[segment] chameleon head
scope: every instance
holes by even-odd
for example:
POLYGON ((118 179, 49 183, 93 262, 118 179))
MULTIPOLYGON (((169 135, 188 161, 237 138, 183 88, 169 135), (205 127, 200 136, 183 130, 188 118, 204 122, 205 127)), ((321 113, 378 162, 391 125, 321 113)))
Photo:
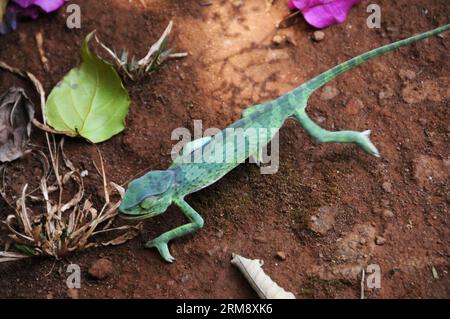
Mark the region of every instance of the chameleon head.
POLYGON ((123 218, 134 219, 143 219, 150 218, 165 212, 168 207, 172 202, 173 188, 175 175, 173 170, 166 170, 164 171, 152 171, 139 178, 136 179, 129 183, 128 188, 125 194, 119 209, 123 218))

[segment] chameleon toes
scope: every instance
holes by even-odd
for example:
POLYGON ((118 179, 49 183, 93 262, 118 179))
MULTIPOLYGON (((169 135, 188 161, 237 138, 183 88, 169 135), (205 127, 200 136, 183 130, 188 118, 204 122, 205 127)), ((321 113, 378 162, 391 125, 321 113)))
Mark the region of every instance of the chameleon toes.
POLYGON ((173 257, 170 253, 167 242, 163 242, 156 239, 146 242, 145 247, 148 248, 157 248, 157 249, 161 256, 166 262, 171 263, 175 261, 175 257, 173 257))

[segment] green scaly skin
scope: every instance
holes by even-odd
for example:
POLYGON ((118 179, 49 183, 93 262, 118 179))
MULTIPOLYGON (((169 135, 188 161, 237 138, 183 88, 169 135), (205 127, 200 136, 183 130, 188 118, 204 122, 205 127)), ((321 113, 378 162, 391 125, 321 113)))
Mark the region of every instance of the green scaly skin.
POLYGON ((208 186, 217 181, 238 165, 251 156, 259 158, 260 150, 270 142, 274 135, 288 118, 295 118, 300 124, 316 141, 326 143, 330 142, 349 143, 354 143, 366 152, 374 156, 379 156, 379 152, 369 139, 370 131, 359 132, 355 131, 340 131, 334 132, 323 129, 311 120, 306 113, 306 108, 308 99, 312 93, 342 73, 355 67, 369 60, 401 47, 440 33, 450 29, 450 24, 388 45, 387 45, 360 55, 325 72, 275 100, 249 108, 243 112, 242 119, 232 124, 229 128, 238 129, 253 129, 264 128, 271 133, 262 138, 256 143, 251 143, 245 147, 236 147, 234 139, 238 130, 223 139, 226 129, 219 134, 213 136, 200 145, 190 144, 166 171, 152 171, 131 182, 120 207, 122 217, 132 219, 146 219, 164 213, 169 206, 173 203, 179 207, 190 221, 189 223, 171 230, 148 242, 145 247, 153 247, 157 248, 163 259, 170 263, 174 260, 169 251, 168 244, 171 240, 193 232, 203 227, 204 222, 202 218, 185 200, 185 196, 208 186), (183 161, 195 154, 196 149, 203 154, 203 161, 197 162, 189 162, 183 161), (214 162, 214 151, 224 156, 233 155, 233 160, 214 162))

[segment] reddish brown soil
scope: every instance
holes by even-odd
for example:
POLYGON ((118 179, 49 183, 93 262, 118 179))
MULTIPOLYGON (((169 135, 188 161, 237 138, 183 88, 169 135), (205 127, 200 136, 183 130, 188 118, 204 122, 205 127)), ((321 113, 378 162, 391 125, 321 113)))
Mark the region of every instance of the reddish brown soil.
MULTIPOLYGON (((213 186, 191 196, 188 201, 205 217, 205 227, 193 235, 174 241, 171 248, 178 261, 167 265, 154 250, 143 249, 143 242, 186 221, 176 208, 170 208, 165 214, 147 222, 141 236, 119 247, 93 249, 72 255, 65 261, 38 259, 0 265, 0 297, 41 298, 67 298, 66 269, 69 262, 80 264, 82 272, 81 298, 240 298, 252 298, 256 296, 229 261, 232 252, 265 261, 265 269, 279 284, 302 298, 358 298, 360 294, 360 269, 370 264, 379 264, 382 272, 381 289, 365 289, 368 298, 446 298, 450 297, 448 200, 449 170, 449 33, 402 49, 367 63, 329 83, 341 93, 330 100, 322 100, 320 91, 311 97, 309 109, 311 116, 330 129, 372 129, 375 143, 383 154, 380 159, 370 157, 351 145, 316 145, 296 123, 290 121, 282 128, 280 139, 281 167, 276 175, 261 175, 255 165, 242 165, 213 186), (336 216, 329 231, 320 236, 310 229, 312 216, 321 216, 318 209, 329 205, 336 216), (88 274, 89 266, 101 256, 113 261, 113 275, 102 281, 92 280, 88 274), (411 80, 401 79, 402 70, 412 70, 417 76, 411 80), (280 261, 275 256, 279 250, 287 253, 286 261, 280 261), (383 246, 375 244, 375 236, 386 238, 383 246), (394 216, 384 216, 389 209, 394 216), (433 266, 439 278, 432 275, 433 266)), ((191 53, 186 59, 170 62, 148 79, 136 84, 127 84, 132 100, 126 131, 99 146, 105 159, 109 179, 121 184, 145 170, 166 168, 170 164, 171 130, 181 126, 191 128, 194 119, 202 119, 205 127, 224 127, 238 119, 242 108, 272 99, 331 67, 369 49, 449 23, 450 9, 447 0, 379 0, 382 10, 382 28, 374 31, 366 27, 366 2, 352 10, 346 23, 325 30, 325 39, 317 44, 311 39, 313 30, 300 18, 289 28, 277 32, 274 25, 287 11, 285 1, 277 0, 268 12, 264 0, 248 0, 238 7, 235 1, 122 1, 75 1, 82 7, 82 30, 70 30, 65 27, 66 14, 62 11, 34 22, 21 23, 18 31, 0 38, 0 60, 38 75, 48 92, 79 60, 78 49, 85 35, 95 28, 103 41, 118 48, 125 47, 137 55, 144 55, 149 44, 154 42, 171 19, 175 22, 171 47, 191 53), (44 32, 44 47, 50 62, 50 72, 43 71, 33 37, 38 30, 44 32), (288 43, 276 45, 271 41, 276 33, 289 37, 288 43)), ((33 177, 34 159, 26 158, 9 165, 11 187, 18 190, 33 177)), ((68 152, 75 162, 93 171, 91 159, 96 157, 95 149, 83 140, 67 140, 68 152)), ((15 84, 25 84, 1 70, 0 92, 15 84)), ((41 132, 35 131, 34 144, 44 147, 41 132)), ((2 220, 11 211, 3 202, 0 207, 2 220)))

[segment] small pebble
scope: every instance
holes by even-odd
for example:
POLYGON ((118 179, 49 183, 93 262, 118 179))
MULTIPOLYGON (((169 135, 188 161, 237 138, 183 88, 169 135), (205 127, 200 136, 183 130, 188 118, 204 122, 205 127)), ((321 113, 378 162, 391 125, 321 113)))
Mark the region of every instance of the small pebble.
POLYGON ((334 98, 339 95, 340 91, 336 88, 328 85, 329 86, 325 86, 322 90, 320 97, 323 100, 330 100, 334 98))
POLYGON ((183 283, 187 283, 185 282, 189 281, 190 277, 188 274, 186 274, 182 276, 180 280, 182 284, 183 283))
POLYGON ((313 34, 313 39, 317 42, 318 42, 322 41, 325 37, 325 33, 322 31, 315 31, 313 34))
POLYGON ((282 251, 278 251, 276 255, 276 256, 278 259, 283 261, 286 260, 286 253, 282 251))
POLYGON ((385 86, 385 88, 381 91, 379 92, 378 96, 380 100, 387 99, 393 97, 395 93, 394 92, 389 86, 385 86))
POLYGON ((224 234, 224 231, 222 230, 218 230, 216 233, 216 237, 220 239, 223 238, 224 234))
POLYGON ((111 261, 105 258, 101 258, 101 259, 96 260, 91 266, 88 271, 89 274, 94 278, 100 280, 102 280, 106 278, 112 273, 113 269, 113 265, 111 261))
POLYGON ((282 44, 285 40, 285 38, 280 35, 275 35, 272 40, 273 43, 277 45, 278 45, 282 44))
POLYGON ((388 209, 384 209, 382 213, 384 218, 390 218, 394 217, 394 213, 390 210, 388 209))
POLYGON ((389 193, 393 192, 392 191, 392 184, 389 182, 384 182, 382 185, 383 190, 389 193))
POLYGON ((237 8, 243 5, 243 0, 232 0, 231 2, 234 7, 237 8))
POLYGON ((262 236, 258 236, 254 238, 255 241, 261 243, 266 243, 268 242, 266 238, 262 236))
POLYGON ((67 296, 72 299, 79 299, 79 289, 73 288, 71 288, 67 290, 67 296))
POLYGON ((386 239, 380 236, 376 236, 375 243, 378 245, 384 245, 386 243, 386 239))
POLYGON ((416 73, 414 71, 410 70, 401 69, 399 72, 399 75, 400 77, 403 81, 412 80, 416 77, 416 73))

